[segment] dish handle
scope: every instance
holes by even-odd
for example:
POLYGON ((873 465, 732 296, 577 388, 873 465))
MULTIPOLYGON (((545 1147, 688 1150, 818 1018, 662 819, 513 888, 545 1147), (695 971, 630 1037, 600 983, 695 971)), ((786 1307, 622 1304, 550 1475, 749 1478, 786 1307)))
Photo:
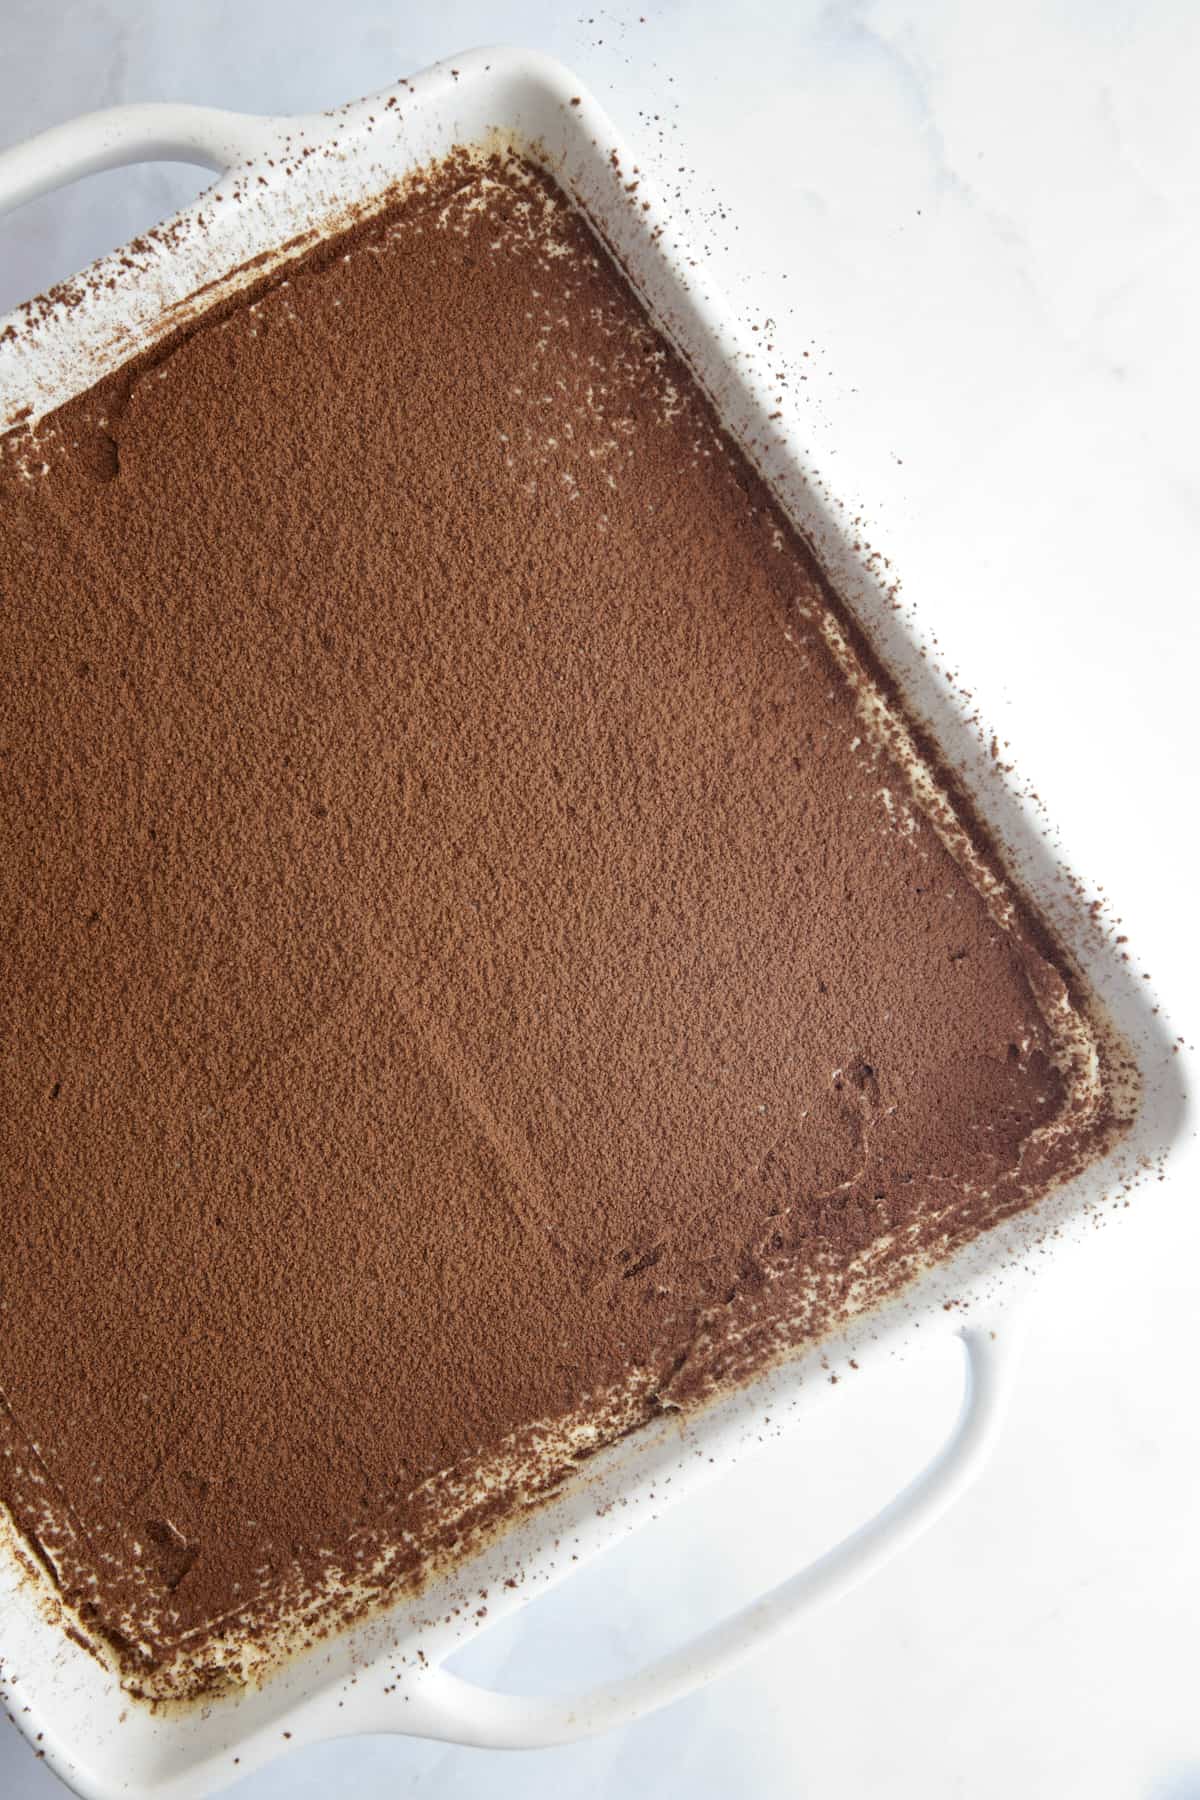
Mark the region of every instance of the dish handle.
POLYGON ((195 164, 223 173, 272 149, 292 121, 185 104, 144 103, 125 105, 91 112, 45 131, 0 154, 0 214, 8 211, 53 189, 102 170, 148 161, 171 161, 195 164))
POLYGON ((360 1693, 362 1710, 345 1727, 354 1731, 390 1731, 479 1747, 520 1749, 567 1743, 635 1720, 719 1678, 820 1605, 849 1592, 911 1544, 962 1494, 986 1461, 1001 1425, 1019 1345, 1019 1317, 1006 1312, 1001 1326, 966 1325, 958 1330, 964 1353, 964 1393, 956 1426, 935 1459, 874 1517, 820 1557, 744 1608, 633 1674, 562 1696, 530 1697, 490 1690, 462 1679, 443 1666, 435 1666, 403 1684, 406 1706, 360 1693))

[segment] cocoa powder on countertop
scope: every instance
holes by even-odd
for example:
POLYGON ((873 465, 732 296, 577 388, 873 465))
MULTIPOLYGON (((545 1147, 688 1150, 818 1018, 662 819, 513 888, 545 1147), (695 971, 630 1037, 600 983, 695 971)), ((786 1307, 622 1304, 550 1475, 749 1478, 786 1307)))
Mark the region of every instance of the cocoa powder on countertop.
POLYGON ((548 181, 511 159, 458 156, 374 220, 2 447, 0 530, 0 872, 3 1062, 0 1497, 135 1686, 231 1621, 258 1633, 332 1571, 361 1576, 381 1543, 418 1543, 387 1580, 418 1576, 450 1486, 532 1428, 629 1396, 626 1423, 761 1361, 781 1320, 802 1340, 845 1298, 852 1259, 874 1254, 881 1287, 905 1272, 900 1250, 951 1244, 1031 1199, 1095 1148, 1112 1121, 1073 1095, 1046 1018, 1072 984, 1021 909, 1004 927, 869 732, 819 626, 827 600, 814 564, 595 242, 548 181))

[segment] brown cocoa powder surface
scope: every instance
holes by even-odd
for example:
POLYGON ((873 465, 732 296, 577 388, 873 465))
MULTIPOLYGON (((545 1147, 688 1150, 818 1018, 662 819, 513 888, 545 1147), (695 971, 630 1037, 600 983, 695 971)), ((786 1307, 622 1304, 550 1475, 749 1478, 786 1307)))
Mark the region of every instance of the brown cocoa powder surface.
POLYGON ((756 1364, 779 1320, 802 1342, 846 1295, 853 1260, 875 1252, 882 1286, 906 1268, 901 1251, 955 1242, 1028 1201, 1100 1143, 1095 1113, 1070 1126, 1072 1098, 1044 1016, 1073 982, 1027 914, 1003 929, 865 725, 817 624, 827 599, 816 567, 582 222, 547 180, 513 159, 455 157, 379 217, 5 444, 0 484, 0 839, 3 1243, 0 1272, 0 1499, 133 1685, 232 1621, 262 1633, 280 1596, 360 1572, 384 1542, 409 1547, 377 1589, 417 1576, 435 1543, 440 1487, 538 1426, 632 1394, 630 1421, 756 1364))

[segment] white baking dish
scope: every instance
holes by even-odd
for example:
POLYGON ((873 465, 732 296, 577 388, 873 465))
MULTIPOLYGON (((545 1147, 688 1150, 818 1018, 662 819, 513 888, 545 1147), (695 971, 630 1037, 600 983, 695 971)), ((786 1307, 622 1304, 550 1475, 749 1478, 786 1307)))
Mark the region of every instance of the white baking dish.
POLYGON ((0 1543, 0 1679, 17 1722, 71 1787, 95 1799, 204 1796, 289 1748, 343 1733, 393 1731, 471 1744, 516 1747, 560 1742, 629 1720, 714 1677, 816 1604, 855 1583, 911 1540, 953 1499, 980 1466, 996 1427, 1017 1330, 1013 1305, 1042 1255, 1068 1247, 1116 1180, 1165 1151, 1183 1128, 1183 1095, 1169 1040, 1134 973, 1091 926, 1023 804, 989 774, 979 740, 921 660, 914 638, 805 478, 802 447, 786 415, 782 420, 752 340, 739 332, 648 182, 631 205, 624 189, 635 158, 596 103, 566 70, 540 55, 498 49, 471 53, 333 114, 272 121, 178 106, 127 107, 82 118, 0 157, 0 210, 96 169, 157 157, 198 162, 223 172, 217 184, 142 248, 95 264, 92 281, 32 320, 21 312, 0 323, 0 431, 30 409, 36 419, 197 309, 332 230, 416 165, 499 130, 551 170, 599 226, 655 315, 706 385, 727 425, 750 451, 974 794, 981 814, 1010 849, 1009 866, 1049 914, 1140 1062, 1144 1091, 1132 1133, 1115 1157, 926 1274, 889 1305, 688 1422, 667 1416, 590 1462, 588 1475, 473 1561, 379 1619, 289 1664, 262 1688, 208 1707, 151 1714, 45 1616, 39 1590, 0 1543), (829 1368, 895 1353, 915 1328, 958 1332, 965 1348, 963 1414, 940 1457, 869 1525, 731 1619, 643 1670, 585 1693, 538 1700, 489 1692, 461 1681, 444 1666, 450 1653, 483 1625, 467 1597, 489 1590, 487 1624, 529 1599, 726 1462, 745 1443, 792 1424, 828 1386, 829 1368))

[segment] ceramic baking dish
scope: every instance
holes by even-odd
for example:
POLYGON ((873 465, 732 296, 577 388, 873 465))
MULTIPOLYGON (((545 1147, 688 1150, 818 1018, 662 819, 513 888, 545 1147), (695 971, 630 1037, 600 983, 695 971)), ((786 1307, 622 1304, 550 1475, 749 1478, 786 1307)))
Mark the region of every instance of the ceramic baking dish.
POLYGON ((1177 1061, 1141 983, 1090 923, 1023 804, 990 773, 978 737, 935 681, 912 635, 804 475, 803 446, 786 414, 781 420, 751 335, 740 332, 647 180, 631 205, 624 183, 636 157, 571 73, 541 55, 493 49, 464 55, 372 98, 323 115, 272 120, 167 104, 127 107, 86 116, 0 156, 0 211, 97 169, 157 158, 196 162, 220 172, 218 182, 165 229, 94 266, 86 278, 0 323, 0 429, 53 408, 196 311, 370 208, 406 172, 462 143, 511 140, 551 171, 588 214, 819 556, 1009 852, 1009 869, 1047 912, 1141 1065, 1142 1095, 1133 1129, 1116 1156, 927 1272, 889 1304, 688 1421, 669 1414, 588 1463, 588 1473, 466 1565, 367 1625, 297 1659, 243 1698, 153 1715, 48 1617, 44 1595, 0 1539, 0 1679, 15 1719, 67 1783, 91 1800, 186 1799, 210 1793, 285 1750, 350 1732, 398 1732, 481 1746, 528 1747, 569 1740, 634 1718, 712 1679, 818 1604, 859 1581, 925 1529, 978 1471, 997 1427, 1017 1333, 1018 1299, 1043 1254, 1068 1250, 1114 1182, 1169 1148, 1184 1122, 1177 1061), (588 1691, 541 1699, 490 1692, 456 1677, 445 1659, 483 1624, 465 1597, 489 1590, 487 1626, 538 1593, 712 1473, 765 1430, 788 1429, 828 1387, 829 1368, 896 1354, 916 1328, 960 1336, 966 1376, 961 1415, 939 1457, 868 1525, 740 1612, 650 1666, 588 1691))

